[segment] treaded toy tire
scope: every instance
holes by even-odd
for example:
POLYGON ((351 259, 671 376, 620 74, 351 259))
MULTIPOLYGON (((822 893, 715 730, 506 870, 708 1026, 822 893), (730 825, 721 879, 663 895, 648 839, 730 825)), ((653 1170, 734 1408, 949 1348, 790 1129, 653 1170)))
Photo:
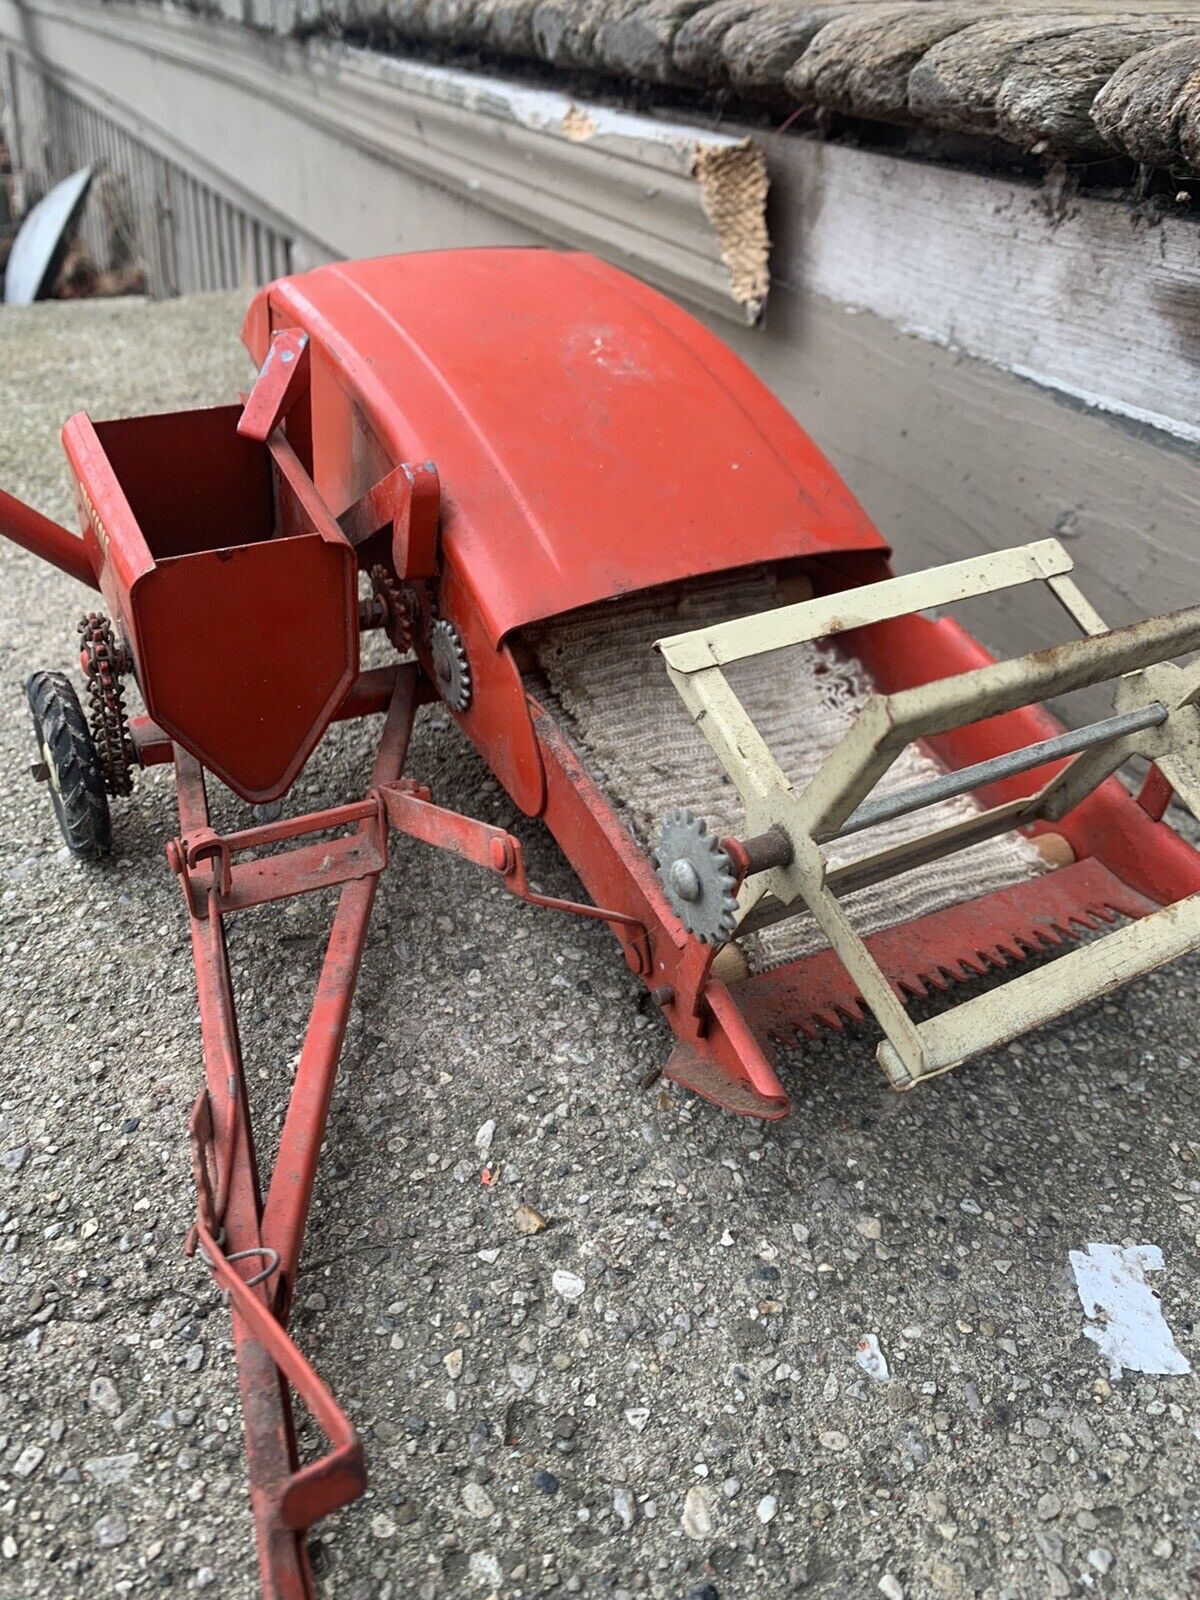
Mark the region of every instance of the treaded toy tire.
POLYGON ((42 761, 47 769, 50 794, 62 835, 72 854, 82 860, 97 860, 110 852, 112 842, 110 813, 102 772, 87 722, 72 682, 61 672, 42 671, 31 674, 25 686, 42 761))

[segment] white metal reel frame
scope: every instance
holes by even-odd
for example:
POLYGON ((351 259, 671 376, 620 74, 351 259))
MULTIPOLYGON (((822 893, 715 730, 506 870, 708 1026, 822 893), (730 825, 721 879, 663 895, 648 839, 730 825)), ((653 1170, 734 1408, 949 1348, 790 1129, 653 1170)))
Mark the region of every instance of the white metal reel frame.
POLYGON ((1069 576, 1073 563, 1058 540, 1045 541, 875 583, 657 641, 670 679, 742 797, 750 836, 783 830, 791 860, 757 873, 742 886, 736 937, 808 907, 885 1033, 876 1054, 893 1087, 901 1089, 958 1065, 1200 945, 1200 894, 1182 900, 919 1024, 912 1020, 840 904, 838 895, 934 861, 1007 830, 1064 816, 1134 754, 1155 762, 1193 813, 1200 817, 1200 662, 1182 669, 1169 659, 1200 649, 1200 606, 1110 631, 1069 576), (803 791, 796 794, 722 670, 737 661, 1034 581, 1044 581, 1084 635, 1063 645, 869 700, 803 791), (1116 714, 1100 722, 880 801, 866 798, 904 748, 916 740, 1116 678, 1116 714), (1032 795, 990 808, 844 866, 828 868, 821 843, 1066 755, 1073 757, 1032 795))

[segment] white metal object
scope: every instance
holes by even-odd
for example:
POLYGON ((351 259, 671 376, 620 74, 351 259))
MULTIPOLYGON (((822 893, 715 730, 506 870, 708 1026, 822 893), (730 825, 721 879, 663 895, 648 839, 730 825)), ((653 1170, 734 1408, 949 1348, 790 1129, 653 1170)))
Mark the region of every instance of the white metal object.
MULTIPOLYGON (((764 572, 716 575, 665 591, 642 592, 563 619, 542 632, 533 645, 546 692, 642 845, 663 861, 661 825, 685 795, 692 813, 705 819, 714 838, 747 836, 743 803, 705 737, 650 656, 655 640, 736 617, 769 612, 811 594, 811 588, 764 572)), ((778 763, 799 790, 813 776, 878 686, 860 662, 819 641, 745 662, 733 678, 744 708, 766 739, 778 763)), ((1045 868, 1041 855, 1020 835, 1012 832, 989 839, 930 868, 849 892, 843 904, 863 936, 1035 877, 1045 868)), ((786 966, 820 950, 826 941, 811 916, 785 918, 737 940, 740 956, 751 973, 786 966)), ((958 797, 830 845, 829 860, 841 867, 884 844, 897 844, 924 828, 969 817, 977 808, 973 798, 958 797)), ((917 744, 902 752, 881 788, 909 791, 943 775, 946 768, 917 744)))
MULTIPOLYGON (((737 932, 749 932, 808 907, 885 1032, 877 1057, 894 1087, 904 1088, 959 1064, 1200 945, 1200 896, 1193 896, 919 1025, 911 1019, 841 906, 837 894, 936 861, 1004 831, 1062 817, 1134 754, 1155 761, 1193 813, 1200 811, 1200 664, 1180 669, 1169 658, 1200 649, 1200 606, 1109 631, 1068 575, 1073 563, 1059 541, 1049 540, 868 585, 658 641, 671 681, 743 798, 750 836, 781 828, 791 846, 791 861, 753 875, 741 889, 737 932), (871 699, 801 793, 795 792, 722 670, 736 661, 1033 581, 1045 582, 1085 636, 1044 651, 871 699), (831 870, 820 848, 847 829, 869 827, 894 811, 866 798, 911 742, 1116 678, 1116 716, 1090 728, 1074 757, 1036 791, 831 870)), ((1027 770, 1035 763, 1016 754, 1010 770, 1027 770)), ((930 803, 930 796, 909 795, 907 809, 930 803)))
POLYGON ((37 300, 50 288, 51 275, 86 200, 93 176, 93 168, 86 165, 65 178, 49 191, 27 215, 14 241, 5 271, 3 300, 7 304, 27 305, 37 300))

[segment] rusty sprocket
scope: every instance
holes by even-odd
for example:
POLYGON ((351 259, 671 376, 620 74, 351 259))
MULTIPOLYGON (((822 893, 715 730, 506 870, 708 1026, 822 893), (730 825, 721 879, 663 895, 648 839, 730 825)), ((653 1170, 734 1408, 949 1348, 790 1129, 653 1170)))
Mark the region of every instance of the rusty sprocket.
POLYGON ((90 611, 77 625, 81 640, 81 666, 87 681, 90 727, 106 791, 111 796, 131 794, 136 756, 125 707, 121 676, 129 667, 128 652, 118 643, 107 617, 90 611))

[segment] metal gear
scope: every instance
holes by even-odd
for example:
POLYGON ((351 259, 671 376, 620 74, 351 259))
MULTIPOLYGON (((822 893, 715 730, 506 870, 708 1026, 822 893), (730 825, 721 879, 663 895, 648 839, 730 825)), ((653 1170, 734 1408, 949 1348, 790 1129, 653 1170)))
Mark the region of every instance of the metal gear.
POLYGON ((472 676, 468 658, 459 630, 448 619, 437 619, 432 626, 430 637, 430 650, 437 686, 448 706, 455 712, 464 713, 471 703, 473 689, 472 676))
POLYGON ((106 792, 110 795, 129 795, 132 791, 132 776, 137 760, 125 708, 121 674, 131 668, 128 653, 117 641, 108 619, 98 613, 87 613, 77 626, 81 641, 81 666, 87 681, 90 729, 106 792))
POLYGON ((412 630, 408 601, 403 587, 393 572, 382 564, 377 564, 370 570, 370 578, 374 592, 384 607, 384 627, 391 642, 398 652, 406 655, 412 648, 412 630))
POLYGON ((661 822, 653 859, 658 877, 672 908, 689 933, 708 945, 728 942, 736 923, 736 876, 731 859, 716 836, 710 833, 706 822, 686 809, 674 809, 661 822))

